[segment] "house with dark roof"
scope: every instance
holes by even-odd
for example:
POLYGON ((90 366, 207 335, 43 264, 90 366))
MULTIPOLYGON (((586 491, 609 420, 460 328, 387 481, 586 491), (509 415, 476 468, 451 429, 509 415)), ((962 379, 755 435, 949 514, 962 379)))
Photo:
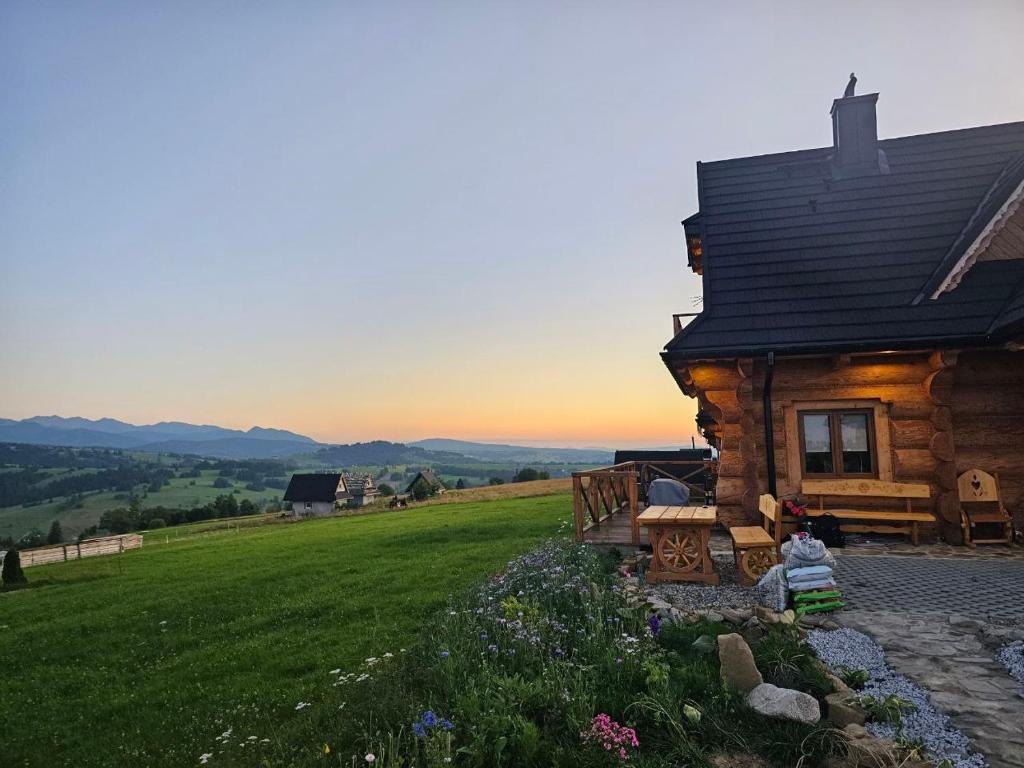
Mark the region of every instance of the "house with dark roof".
POLYGON ((283 499, 291 503, 293 516, 322 516, 331 513, 341 506, 360 507, 371 503, 377 497, 378 492, 372 478, 368 476, 352 476, 340 473, 315 473, 311 474, 293 474, 283 499))
POLYGON ((660 355, 682 392, 698 401, 698 426, 720 455, 716 493, 720 520, 745 526, 758 519, 758 494, 792 497, 811 479, 874 480, 928 485, 929 497, 922 504, 935 515, 937 532, 955 543, 962 533, 956 478, 973 467, 997 473, 1005 505, 1021 520, 1024 497, 1024 209, 1024 121, 880 140, 876 117, 877 94, 851 95, 831 103, 831 146, 696 164, 699 211, 683 221, 689 267, 702 278, 703 307, 696 317, 674 316, 674 335, 660 355))
POLYGON ((443 493, 445 489, 442 482, 430 468, 425 468, 418 472, 407 486, 405 492, 407 494, 412 494, 414 487, 421 480, 426 483, 428 487, 432 489, 437 493, 443 493))

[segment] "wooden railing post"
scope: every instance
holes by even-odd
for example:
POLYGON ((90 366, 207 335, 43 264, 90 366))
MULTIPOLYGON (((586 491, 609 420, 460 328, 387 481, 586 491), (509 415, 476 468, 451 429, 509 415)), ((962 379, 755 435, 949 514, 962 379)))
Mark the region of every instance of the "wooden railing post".
POLYGON ((631 539, 633 546, 639 546, 640 542, 640 534, 638 518, 639 512, 639 473, 634 471, 631 474, 628 485, 630 516, 631 514, 631 539))
POLYGON ((573 474, 573 511, 576 540, 578 542, 582 542, 584 525, 582 491, 582 478, 573 474))

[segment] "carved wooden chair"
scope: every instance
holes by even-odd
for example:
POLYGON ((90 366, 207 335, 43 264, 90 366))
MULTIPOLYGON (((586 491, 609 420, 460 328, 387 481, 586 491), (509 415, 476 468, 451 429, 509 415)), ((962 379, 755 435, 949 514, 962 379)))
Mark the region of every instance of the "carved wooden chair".
POLYGON ((729 532, 732 539, 734 558, 739 579, 744 585, 752 585, 774 565, 781 562, 781 547, 782 533, 781 504, 771 494, 764 494, 759 497, 759 508, 762 526, 746 526, 729 528, 729 532))
POLYGON ((1012 519, 1002 502, 998 482, 998 476, 973 468, 958 477, 958 491, 960 504, 961 522, 964 540, 969 547, 973 547, 977 544, 1011 544, 1013 537, 1012 519), (980 524, 994 527, 1003 534, 995 538, 976 538, 975 527, 980 524))

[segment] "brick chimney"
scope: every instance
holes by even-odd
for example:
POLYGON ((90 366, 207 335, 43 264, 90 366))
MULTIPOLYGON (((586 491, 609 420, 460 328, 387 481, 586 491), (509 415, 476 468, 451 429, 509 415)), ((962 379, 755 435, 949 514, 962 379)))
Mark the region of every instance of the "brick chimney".
POLYGON ((878 92, 859 96, 850 95, 834 100, 831 109, 834 153, 832 157, 835 176, 848 177, 888 173, 888 166, 883 152, 879 150, 876 117, 876 106, 878 92))

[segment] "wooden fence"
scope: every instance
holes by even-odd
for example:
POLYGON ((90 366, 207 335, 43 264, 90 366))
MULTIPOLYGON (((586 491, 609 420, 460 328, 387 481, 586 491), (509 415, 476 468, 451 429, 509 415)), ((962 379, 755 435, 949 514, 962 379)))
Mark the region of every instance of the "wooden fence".
POLYGON ((119 554, 125 550, 139 548, 143 546, 143 537, 139 534, 126 534, 122 535, 83 540, 81 542, 49 547, 24 550, 19 552, 22 567, 74 560, 89 557, 114 554, 119 554))
POLYGON ((613 514, 622 512, 630 515, 631 538, 633 545, 640 545, 640 532, 637 517, 647 500, 647 490, 653 480, 661 477, 680 481, 689 488, 692 499, 703 503, 716 472, 717 462, 713 460, 699 462, 660 460, 656 461, 629 461, 598 469, 573 473, 574 524, 577 541, 583 541, 585 532, 608 521, 613 514))

